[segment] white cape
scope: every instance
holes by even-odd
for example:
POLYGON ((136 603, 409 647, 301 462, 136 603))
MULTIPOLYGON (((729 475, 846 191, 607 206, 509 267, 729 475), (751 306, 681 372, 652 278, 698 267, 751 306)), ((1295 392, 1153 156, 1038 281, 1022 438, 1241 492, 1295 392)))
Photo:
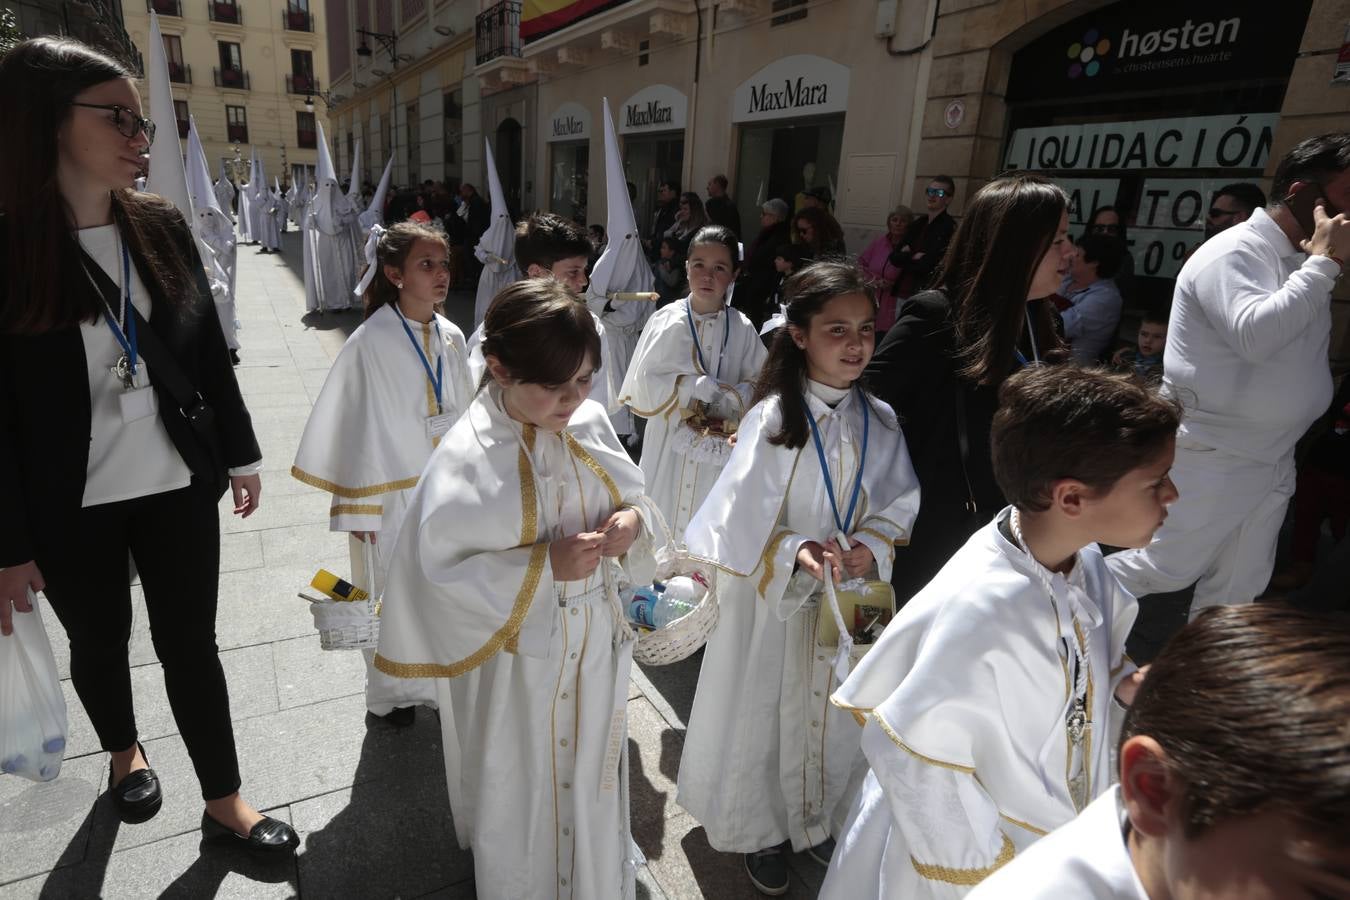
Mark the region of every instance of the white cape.
POLYGON ((622 382, 616 403, 647 419, 641 461, 649 495, 665 515, 675 534, 681 533, 708 494, 726 459, 711 460, 697 454, 681 454, 689 431, 680 412, 694 406, 694 381, 701 374, 713 375, 723 386, 716 408, 724 414, 741 420, 767 353, 751 322, 740 311, 725 306, 714 316, 694 316, 695 326, 708 370, 705 374, 687 322, 688 297, 658 310, 643 329, 622 382))
POLYGON ((957 897, 1050 831, 1070 821, 1079 812, 1071 782, 1081 777, 1082 793, 1089 801, 1111 787, 1115 738, 1124 712, 1113 698, 1115 685, 1134 669, 1123 649, 1137 612, 1137 602, 1118 585, 1095 546, 1080 550, 1070 576, 1051 575, 1000 531, 1008 509, 970 538, 930 583, 911 599, 832 699, 865 721, 862 743, 870 768, 838 844, 820 897, 835 900, 902 896, 915 899, 957 897), (1072 703, 1073 641, 1085 650, 1088 727, 1080 767, 1072 767, 1066 718, 1072 703))
POLYGON ((521 425, 503 413, 495 385, 481 392, 437 449, 413 495, 388 576, 377 667, 394 676, 437 680, 448 790, 458 841, 472 850, 479 898, 633 898, 637 857, 628 826, 626 708, 632 644, 613 585, 619 566, 611 559, 582 581, 556 582, 549 561, 549 541, 601 526, 621 506, 637 507, 645 529, 626 559, 634 578, 651 577, 650 534, 662 532, 642 494, 641 472, 628 460, 601 406, 586 400, 561 435, 521 425))
MULTIPOLYGON (((715 563, 721 616, 707 647, 680 764, 678 800, 705 828, 711 846, 725 852, 752 852, 789 840, 797 852, 823 842, 838 830, 864 766, 859 749, 860 728, 850 715, 828 703, 836 681, 833 650, 816 645, 819 616, 831 614, 809 599, 820 584, 804 572, 793 577, 795 556, 805 540, 827 541, 837 529, 813 444, 793 450, 767 443, 780 428, 781 406, 776 395, 753 407, 742 424, 734 452, 711 493, 684 535, 690 554, 715 563)), ((901 431, 889 406, 868 396, 868 449, 851 536, 869 547, 877 563, 878 579, 889 580, 896 545, 906 542, 919 504, 919 491, 901 431)), ((833 479, 850 495, 856 477, 863 430, 863 411, 858 392, 852 392, 833 410, 813 395, 807 402, 818 423, 833 479)))

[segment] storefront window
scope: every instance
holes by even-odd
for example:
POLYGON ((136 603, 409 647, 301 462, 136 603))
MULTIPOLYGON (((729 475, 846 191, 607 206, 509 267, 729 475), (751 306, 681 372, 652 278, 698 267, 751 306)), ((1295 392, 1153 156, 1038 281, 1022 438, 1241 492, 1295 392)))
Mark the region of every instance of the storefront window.
POLYGON ((584 227, 587 223, 589 141, 555 143, 551 145, 551 172, 550 211, 569 219, 584 227))
POLYGON ((655 212, 657 190, 662 182, 678 182, 682 168, 684 147, 683 132, 651 135, 627 136, 624 142, 625 170, 628 182, 635 187, 634 210, 639 230, 645 236, 651 229, 655 212))
POLYGON ((759 223, 760 206, 770 198, 784 199, 794 211, 802 207, 807 191, 822 192, 832 210, 836 199, 844 120, 841 116, 776 122, 741 126, 737 175, 732 186, 743 223, 759 223))

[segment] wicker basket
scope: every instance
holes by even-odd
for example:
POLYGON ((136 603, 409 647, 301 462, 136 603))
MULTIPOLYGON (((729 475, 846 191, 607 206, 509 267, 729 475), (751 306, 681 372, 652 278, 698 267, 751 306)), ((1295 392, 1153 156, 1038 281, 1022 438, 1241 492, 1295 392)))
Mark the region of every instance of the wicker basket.
POLYGON ((709 571, 691 558, 683 546, 677 546, 672 543, 657 554, 656 578, 663 581, 674 576, 700 574, 708 585, 699 603, 692 611, 661 628, 648 631, 639 630, 633 653, 634 660, 644 665, 670 665, 687 659, 706 643, 719 619, 715 573, 709 571))
MULTIPOLYGON (((380 601, 375 590, 369 590, 369 599, 362 601, 336 601, 329 598, 315 598, 302 593, 298 596, 310 601, 310 607, 320 639, 321 650, 374 649, 378 646, 379 630, 380 601)), ((363 543, 362 552, 367 581, 373 584, 377 563, 371 542, 367 541, 363 543)))

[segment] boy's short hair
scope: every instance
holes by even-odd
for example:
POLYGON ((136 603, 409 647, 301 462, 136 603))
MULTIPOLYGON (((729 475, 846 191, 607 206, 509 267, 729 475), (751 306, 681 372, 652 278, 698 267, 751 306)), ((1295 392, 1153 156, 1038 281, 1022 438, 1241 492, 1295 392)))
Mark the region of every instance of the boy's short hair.
POLYGON ((1099 278, 1106 279, 1114 278, 1118 274, 1122 264, 1124 252, 1124 245, 1113 237, 1104 234, 1088 233, 1079 238, 1078 247, 1086 262, 1097 264, 1097 274, 1099 278))
POLYGON ((1154 324, 1158 324, 1168 328, 1170 318, 1170 309, 1162 305, 1150 305, 1144 309, 1141 318, 1141 323, 1154 324))
POLYGON ((775 252, 775 258, 780 257, 793 264, 795 270, 800 268, 812 259, 810 249, 806 245, 789 243, 779 244, 775 252))
POLYGON ((1180 422, 1180 405, 1124 374, 1065 364, 1028 366, 1006 379, 999 393, 1000 406, 991 428, 991 453, 995 479, 1008 501, 1022 511, 1037 512, 1050 508, 1053 484, 1066 478, 1080 481, 1099 494, 1107 494, 1123 475, 1155 459, 1175 433, 1180 422))
POLYGON ((1288 817, 1300 833, 1334 848, 1350 843, 1350 665, 1350 619, 1342 613, 1317 613, 1273 603, 1210 608, 1180 631, 1154 660, 1126 716, 1120 741, 1142 734, 1156 740, 1166 754, 1166 767, 1185 785, 1181 810, 1186 838, 1192 839, 1226 821, 1271 811, 1288 817))
POLYGON ((559 261, 575 257, 590 257, 593 250, 586 233, 577 224, 552 213, 536 212, 531 214, 517 224, 515 232, 515 253, 517 266, 522 273, 527 273, 530 265, 537 265, 548 271, 559 261))

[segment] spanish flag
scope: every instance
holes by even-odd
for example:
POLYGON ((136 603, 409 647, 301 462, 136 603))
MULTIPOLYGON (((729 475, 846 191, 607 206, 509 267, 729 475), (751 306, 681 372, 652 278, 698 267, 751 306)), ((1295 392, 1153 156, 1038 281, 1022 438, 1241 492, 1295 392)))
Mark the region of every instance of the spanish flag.
POLYGON ((522 41, 528 43, 560 29, 594 13, 626 1, 622 0, 523 0, 520 32, 522 41))

